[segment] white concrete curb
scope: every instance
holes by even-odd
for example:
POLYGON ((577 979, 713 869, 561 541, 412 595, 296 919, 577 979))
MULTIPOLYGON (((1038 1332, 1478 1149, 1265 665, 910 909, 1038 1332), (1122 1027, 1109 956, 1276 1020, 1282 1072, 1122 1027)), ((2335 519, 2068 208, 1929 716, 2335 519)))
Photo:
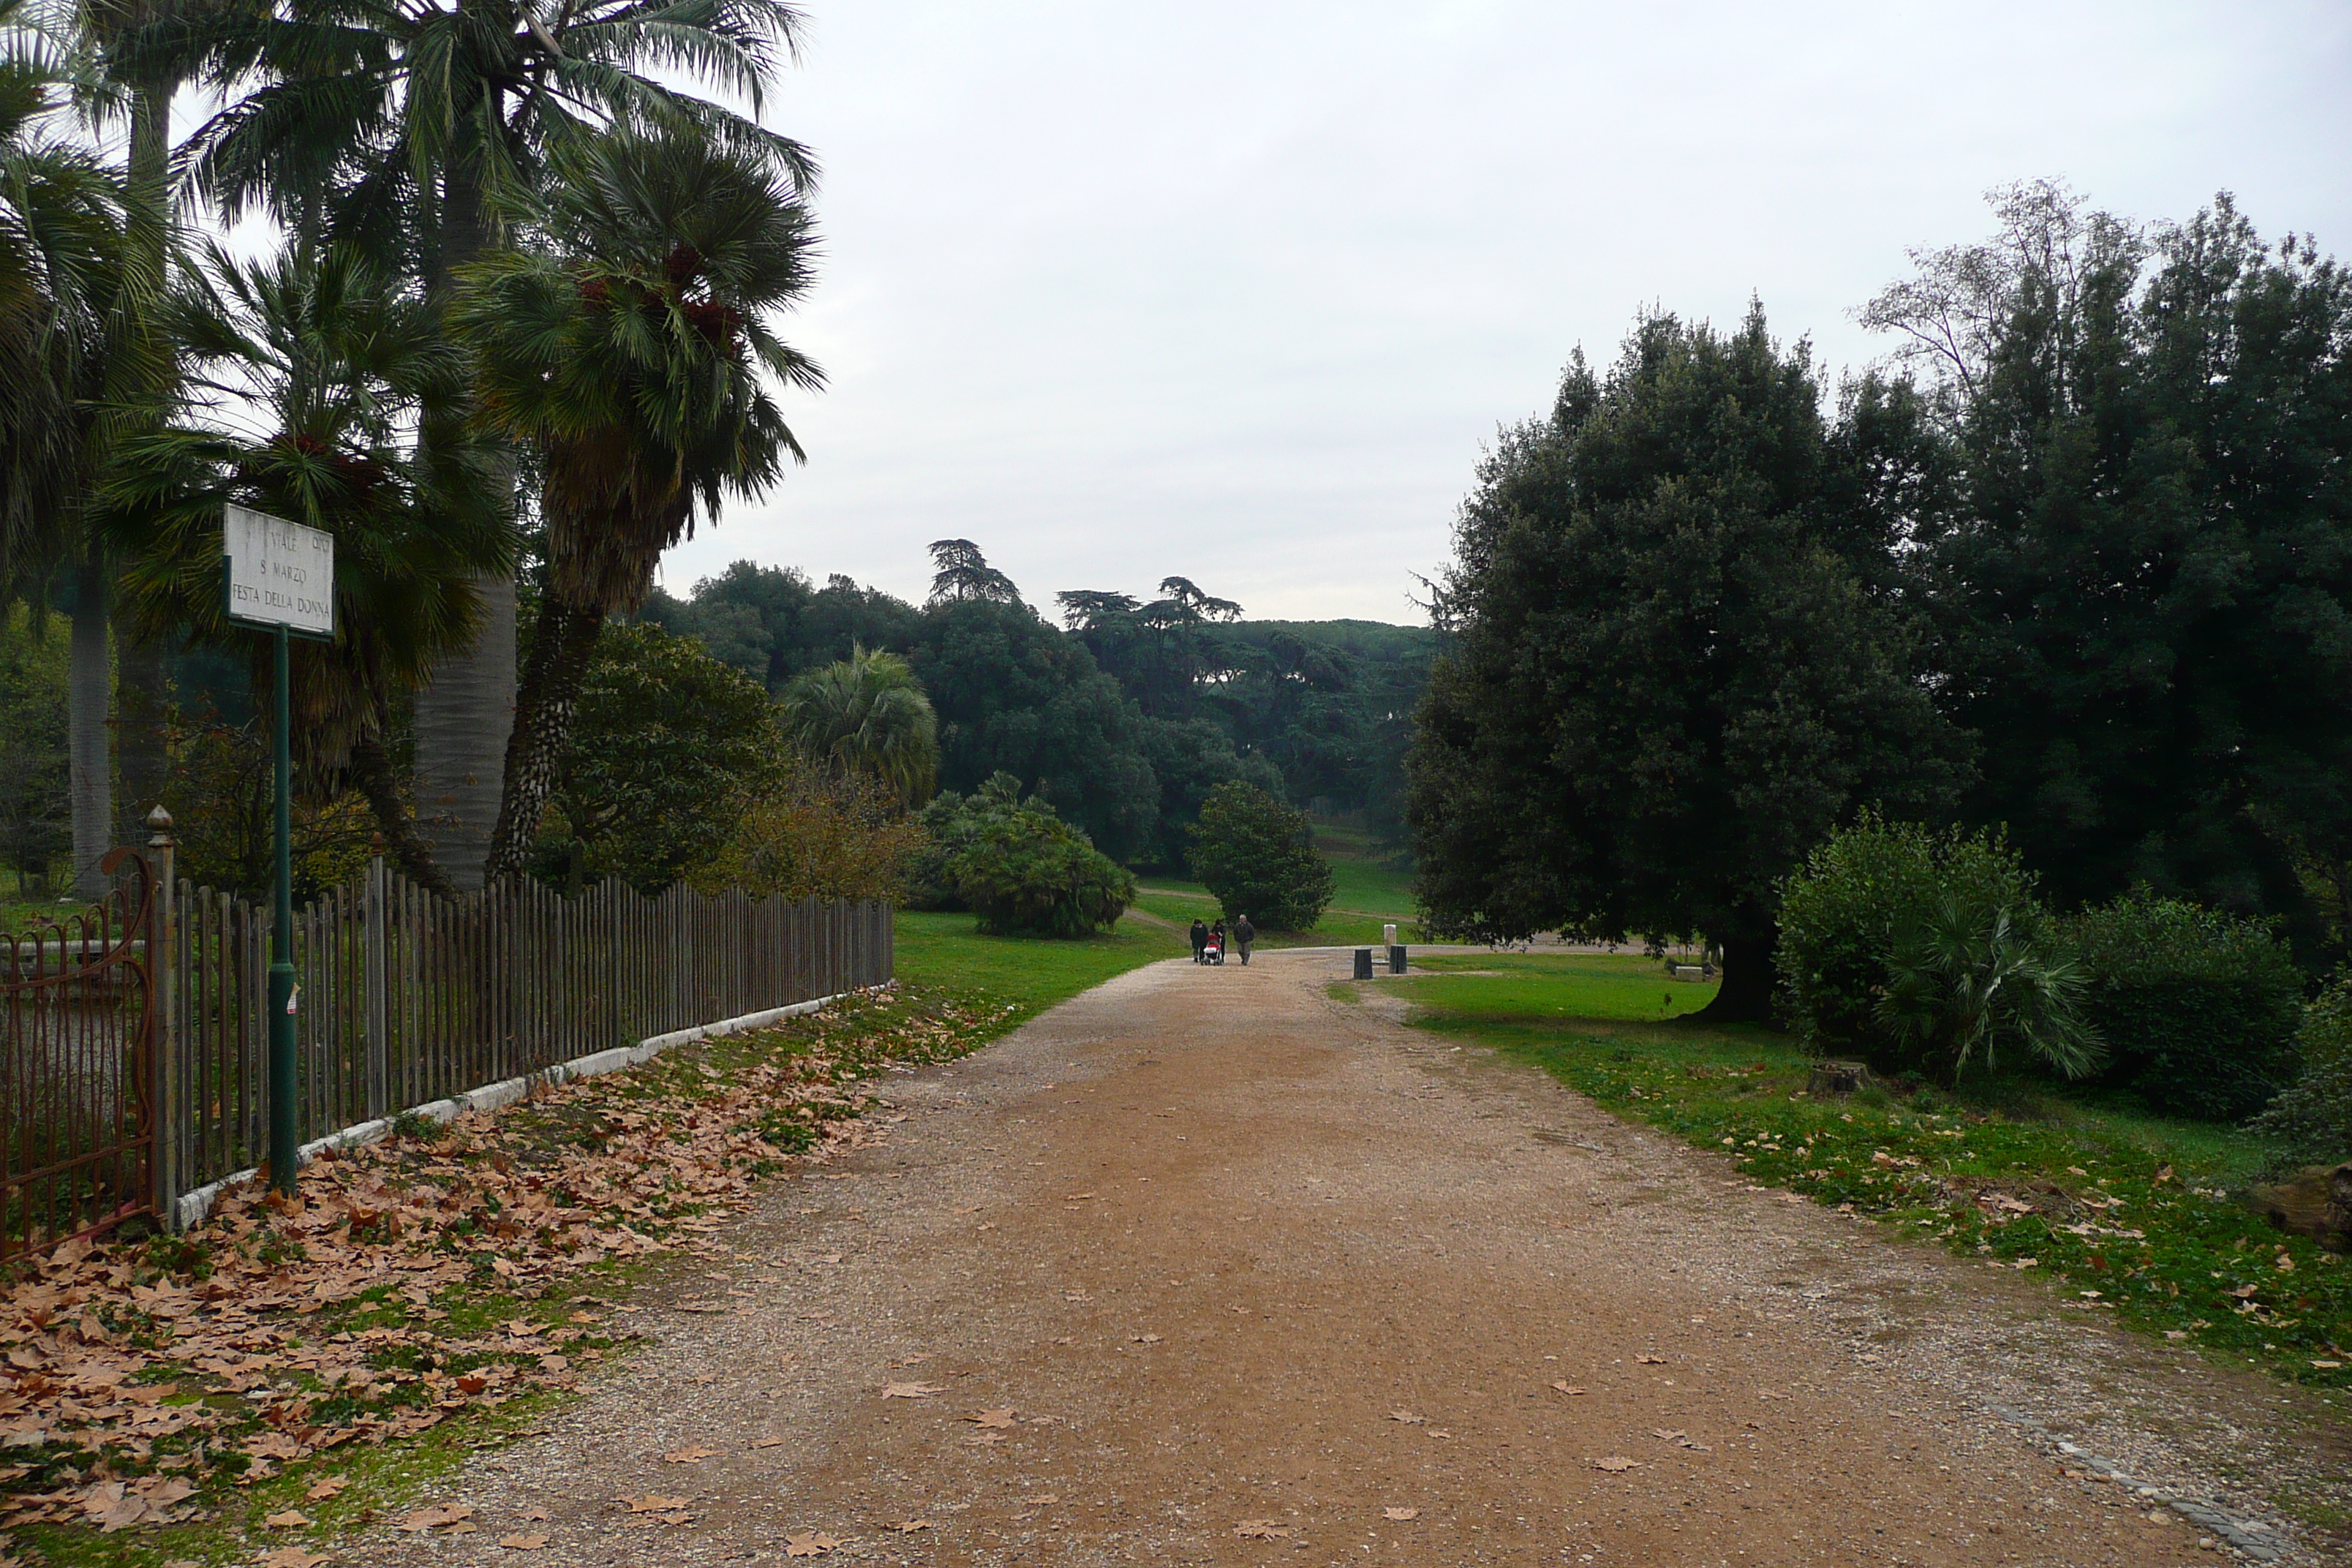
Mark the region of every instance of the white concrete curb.
MULTIPOLYGON (((525 1100, 534 1085, 551 1085, 632 1068, 679 1045, 767 1026, 788 1017, 811 1014, 846 994, 835 994, 652 1037, 632 1047, 614 1047, 413 1108, 401 1113, 446 1123, 469 1111, 486 1112, 525 1100)), ((203 1223, 221 1193, 259 1176, 257 1167, 237 1172, 181 1195, 174 1217, 181 1231, 203 1223)), ((380 1142, 390 1134, 397 1117, 363 1121, 299 1146, 299 1162, 307 1164, 324 1150, 352 1148, 380 1142)))

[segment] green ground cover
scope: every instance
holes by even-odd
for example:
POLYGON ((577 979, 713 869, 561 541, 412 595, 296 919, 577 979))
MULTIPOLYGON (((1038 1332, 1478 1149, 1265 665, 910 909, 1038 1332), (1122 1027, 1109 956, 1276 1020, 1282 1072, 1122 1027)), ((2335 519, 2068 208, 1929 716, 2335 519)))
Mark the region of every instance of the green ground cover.
POLYGON ((898 978, 910 985, 960 994, 982 995, 1015 1009, 1004 1026, 1006 1029, 1081 992, 1141 964, 1189 952, 1183 930, 1124 918, 1112 931, 1082 939, 986 936, 976 932, 973 914, 899 910, 895 916, 898 978))
POLYGON ((2074 1094, 2026 1076, 1987 1079, 1958 1094, 1867 1089, 1846 1098, 1809 1096, 1810 1060, 1785 1037, 1765 1029, 1656 1023, 1662 994, 1704 999, 1702 987, 1675 985, 1643 960, 1564 955, 1433 957, 1423 974, 1378 982, 1413 1000, 1415 1026, 1486 1045, 1539 1066, 1613 1112, 1725 1152, 1749 1183, 1789 1189, 1878 1222, 1892 1232, 2047 1281, 2059 1306, 2196 1345, 2218 1360, 2259 1364, 2289 1381, 2336 1390, 2352 1386, 2352 1263, 2271 1227, 2235 1196, 2276 1152, 2241 1130, 2152 1117, 2115 1098, 2074 1094))

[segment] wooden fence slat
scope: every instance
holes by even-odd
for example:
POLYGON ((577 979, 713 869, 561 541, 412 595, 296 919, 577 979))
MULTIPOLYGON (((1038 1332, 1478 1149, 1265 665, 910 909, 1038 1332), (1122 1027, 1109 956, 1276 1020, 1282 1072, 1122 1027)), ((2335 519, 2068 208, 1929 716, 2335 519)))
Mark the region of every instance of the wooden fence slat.
MULTIPOLYGON (((611 879, 575 897, 532 880, 506 884, 453 900, 433 895, 377 858, 350 886, 328 890, 296 912, 292 938, 300 997, 297 1120, 306 1139, 611 1046, 887 980, 893 966, 887 904, 759 896, 731 888, 706 897, 679 883, 648 898, 611 879)), ((154 1149, 185 1191, 256 1162, 268 1122, 265 1006, 270 919, 267 909, 205 887, 182 884, 174 890, 166 1000, 173 1025, 161 1033, 172 1054, 155 1068, 160 1090, 154 1149)))

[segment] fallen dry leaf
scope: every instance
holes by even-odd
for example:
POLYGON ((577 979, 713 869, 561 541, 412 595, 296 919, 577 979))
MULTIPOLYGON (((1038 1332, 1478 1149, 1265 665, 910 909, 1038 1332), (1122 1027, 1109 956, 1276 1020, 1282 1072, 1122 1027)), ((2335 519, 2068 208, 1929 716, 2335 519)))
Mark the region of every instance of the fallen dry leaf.
POLYGON ((1382 1515, 1385 1520, 1401 1521, 1415 1520, 1419 1517, 1421 1510, 1417 1508, 1384 1507, 1382 1515))
POLYGON ((1162 1336, 1156 1333, 1144 1333, 1132 1336, 1132 1342, 1147 1343, 1147 1344, 1162 1342, 1162 1336))
POLYGON ((470 1521, 475 1511, 472 1506, 461 1504, 443 1504, 411 1512, 398 1527, 404 1531, 421 1532, 446 1529, 470 1521))
POLYGON ((1637 1468, 1638 1462, 1621 1456, 1609 1456, 1591 1461, 1596 1468, 1613 1473, 1637 1468))
POLYGON ((267 1515, 262 1522, 268 1528, 278 1529, 308 1527, 312 1521, 299 1511, 289 1510, 267 1515))
POLYGON ((1009 1428, 1014 1426, 1015 1411, 1013 1407, 1004 1407, 997 1409, 982 1409, 963 1419, 984 1428, 1009 1428))
POLYGON ((1645 1353, 1638 1356, 1636 1361, 1641 1364, 1666 1364, 1664 1357, 1645 1353))
POLYGON ((931 1522, 926 1520, 911 1520, 888 1527, 900 1534, 908 1534, 934 1528, 931 1522))
POLYGON ((835 1539, 824 1533, 814 1531, 800 1531, 788 1534, 786 1538, 786 1556, 791 1557, 809 1557, 830 1552, 841 1543, 835 1539))
POLYGON ((691 1447, 665 1452, 661 1457, 665 1462, 677 1464, 694 1464, 718 1454, 718 1450, 702 1447, 691 1447))
POLYGON ((326 1554, 311 1552, 299 1546, 289 1546, 267 1552, 257 1560, 261 1568, 318 1568, 331 1561, 326 1554))
POLYGON ((898 1398, 922 1398, 945 1391, 944 1386, 921 1383, 888 1382, 883 1385, 880 1397, 884 1399, 898 1398))
POLYGON ((660 1513, 685 1510, 690 1507, 690 1499, 665 1497, 654 1494, 622 1499, 631 1514, 660 1513))
POLYGON ((751 1445, 751 1449, 763 1449, 782 1446, 788 1442, 789 1438, 782 1436, 763 1436, 753 1441, 751 1445))
POLYGON ((1293 1533, 1290 1528, 1278 1526, 1270 1521, 1259 1520, 1244 1521, 1236 1526, 1236 1534, 1245 1538, 1265 1539, 1286 1538, 1293 1533))
POLYGON ((1582 1387, 1573 1386, 1563 1380, 1554 1382, 1549 1385, 1554 1390, 1568 1395, 1581 1395, 1586 1392, 1582 1387))
POLYGON ((1387 1417, 1392 1421, 1413 1425, 1425 1424, 1426 1417, 1400 1409, 1391 1411, 1387 1417))
POLYGON ((551 1520, 551 1515, 546 1509, 540 1507, 533 1507, 523 1510, 520 1516, 527 1521, 540 1522, 551 1520))
POLYGON ((1433 1439, 1452 1440, 1453 1435, 1449 1430, 1432 1428, 1427 1435, 1433 1439))
POLYGON ((305 1500, 316 1502, 329 1500, 336 1496, 349 1485, 348 1480, 340 1477, 324 1477, 312 1484, 304 1493, 305 1500))
POLYGON ((500 1537, 497 1543, 499 1547, 510 1550, 531 1551, 542 1549, 548 1544, 549 1537, 542 1533, 515 1533, 500 1537))

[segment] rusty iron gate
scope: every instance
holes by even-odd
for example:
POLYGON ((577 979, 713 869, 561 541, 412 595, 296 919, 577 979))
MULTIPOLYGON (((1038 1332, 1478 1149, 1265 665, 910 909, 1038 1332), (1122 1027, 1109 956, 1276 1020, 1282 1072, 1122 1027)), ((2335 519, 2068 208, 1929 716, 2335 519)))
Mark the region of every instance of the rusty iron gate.
POLYGON ((102 864, 114 887, 93 910, 0 940, 0 1262, 103 1230, 152 1209, 157 1002, 159 888, 145 857, 118 848, 102 864))

